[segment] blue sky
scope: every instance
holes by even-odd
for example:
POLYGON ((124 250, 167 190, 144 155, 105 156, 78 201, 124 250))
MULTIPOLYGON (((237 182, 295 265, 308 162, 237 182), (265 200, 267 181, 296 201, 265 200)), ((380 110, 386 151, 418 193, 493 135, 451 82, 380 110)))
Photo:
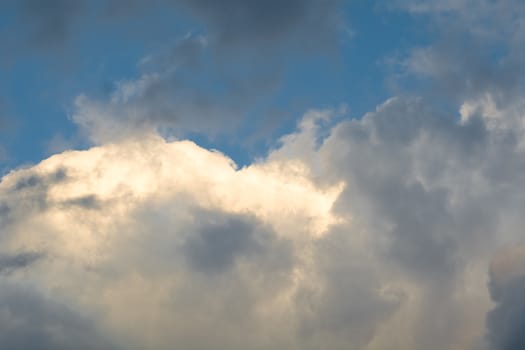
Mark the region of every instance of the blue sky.
POLYGON ((0 8, 0 346, 7 349, 77 350, 270 349, 311 350, 525 350, 525 217, 525 1, 516 0, 2 0, 0 8))
MULTIPOLYGON (((23 9, 12 4, 2 15, 3 36, 10 45, 2 64, 2 84, 4 112, 9 116, 10 128, 2 133, 2 143, 8 151, 7 168, 37 162, 50 154, 51 140, 62 140, 75 148, 84 148, 89 145, 78 133, 78 128, 69 118, 75 97, 81 94, 103 98, 113 91, 117 82, 137 78, 139 73, 138 63, 146 57, 166 51, 189 34, 207 36, 205 25, 190 16, 161 4, 135 13, 107 14, 103 4, 89 5, 90 11, 78 15, 78 22, 66 23, 62 33, 49 45, 36 43, 34 38, 45 24, 28 22, 26 27, 16 24, 23 19, 23 9)), ((420 20, 402 11, 389 9, 376 2, 346 3, 337 10, 337 23, 329 23, 335 30, 333 42, 311 49, 285 48, 294 42, 282 42, 282 48, 274 48, 278 52, 270 53, 272 62, 261 69, 263 75, 272 74, 270 85, 259 93, 258 100, 239 111, 242 124, 211 136, 206 133, 194 133, 193 137, 204 144, 226 151, 241 164, 246 164, 255 156, 260 156, 275 139, 293 129, 304 111, 310 108, 333 108, 343 105, 349 107, 345 117, 358 118, 393 93, 388 83, 393 69, 391 61, 397 59, 410 49, 428 41, 431 34, 420 20)), ((252 57, 237 63, 235 58, 206 69, 208 74, 227 75, 210 80, 205 75, 195 82, 199 88, 208 89, 233 75, 240 79, 246 74, 256 74, 261 63, 252 57), (228 72, 220 72, 224 63, 230 66, 228 72), (244 74, 237 64, 243 65, 250 71, 244 74)), ((205 66, 213 66, 214 54, 207 51, 204 55, 205 66)), ((252 55, 239 48, 235 55, 252 55)), ((265 56, 264 51, 254 54, 260 58, 265 56)), ((263 76, 254 76, 255 81, 263 76)))

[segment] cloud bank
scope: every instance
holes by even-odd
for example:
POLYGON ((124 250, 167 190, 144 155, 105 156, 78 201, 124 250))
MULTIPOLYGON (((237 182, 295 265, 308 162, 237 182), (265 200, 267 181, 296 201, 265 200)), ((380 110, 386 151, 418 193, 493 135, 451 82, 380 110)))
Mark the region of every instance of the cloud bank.
MULTIPOLYGON (((62 322, 62 317, 73 317, 97 336, 89 337, 85 348, 168 349, 177 344, 184 348, 337 349, 513 349, 520 344, 519 332, 523 313, 515 306, 521 287, 519 258, 507 262, 494 259, 489 276, 489 264, 501 246, 521 240, 524 202, 520 189, 524 186, 522 130, 502 124, 493 125, 483 114, 473 113, 464 120, 446 117, 421 99, 392 98, 359 120, 348 120, 324 127, 332 111, 311 111, 305 115, 296 132, 287 135, 267 157, 239 170, 226 155, 202 148, 189 141, 167 141, 150 130, 137 137, 132 136, 83 151, 70 151, 55 155, 33 167, 10 172, 1 182, 2 270, 10 271, 1 278, 8 289, 24 288, 40 309, 59 308, 41 322, 62 322)), ((62 342, 75 341, 75 330, 66 322, 62 342)), ((12 321, 20 334, 31 334, 34 325, 12 321)), ((19 304, 16 297, 6 297, 2 308, 9 310, 19 304)), ((55 334, 40 335, 53 343, 55 334)))
MULTIPOLYGON (((215 62, 259 49, 268 50, 270 63, 292 43, 306 52, 332 37, 338 2, 300 1, 270 2, 262 9, 259 1, 226 1, 235 11, 227 11, 215 1, 179 1, 172 3, 204 23, 205 33, 184 35, 172 48, 141 60, 139 78, 119 82, 107 100, 79 96, 70 117, 96 146, 86 150, 58 153, 34 166, 12 170, 0 181, 0 342, 12 349, 218 349, 499 350, 523 349, 525 308, 522 298, 525 287, 523 236, 525 201, 525 109, 521 79, 523 6, 517 1, 395 1, 396 7, 425 18, 436 28, 437 42, 410 50, 399 63, 407 77, 430 80, 431 97, 392 97, 358 119, 332 120, 337 111, 312 110, 263 157, 240 169, 224 154, 172 136, 194 131, 212 134, 241 121, 246 108, 255 104, 259 91, 272 88, 274 81, 253 79, 266 76, 267 68, 249 64, 246 75, 231 75, 229 64, 209 65, 210 51, 215 62), (502 31, 484 30, 486 22, 502 31), (213 76, 224 69, 228 78, 213 76)), ((24 1, 26 15, 39 17, 33 21, 50 43, 66 42, 74 22, 87 12, 60 1, 49 2, 52 12, 43 11, 32 1, 24 1)), ((124 16, 148 6, 136 0, 126 12, 117 1, 107 14, 124 16)))
MULTIPOLYGON (((341 185, 318 190, 306 176, 306 168, 297 164, 259 164, 239 169, 221 153, 205 150, 188 141, 166 142, 157 135, 100 147, 81 152, 68 152, 54 156, 35 167, 10 173, 1 182, 2 214, 1 226, 4 255, 0 259, 1 271, 11 271, 3 277, 6 288, 16 290, 21 284, 37 308, 42 310, 42 324, 59 322, 60 334, 40 334, 50 347, 67 348, 85 338, 84 348, 169 349, 176 343, 184 347, 211 347, 217 344, 231 348, 244 348, 248 343, 270 348, 293 340, 286 330, 293 332, 292 320, 293 296, 303 279, 308 280, 308 246, 339 220, 330 211, 341 185), (91 337, 87 331, 79 340, 75 327, 87 327, 97 333, 109 333, 111 342, 102 343, 103 335, 91 337), (63 321, 70 318, 79 318, 78 322, 63 321), (275 332, 276 339, 266 338, 275 332)), ((35 338, 32 332, 40 326, 7 316, 3 323, 20 335, 20 339, 35 338)), ((18 305, 25 303, 14 295, 2 298, 2 311, 19 314, 18 305)), ((12 340, 7 332, 1 340, 17 343, 19 338, 12 340)))

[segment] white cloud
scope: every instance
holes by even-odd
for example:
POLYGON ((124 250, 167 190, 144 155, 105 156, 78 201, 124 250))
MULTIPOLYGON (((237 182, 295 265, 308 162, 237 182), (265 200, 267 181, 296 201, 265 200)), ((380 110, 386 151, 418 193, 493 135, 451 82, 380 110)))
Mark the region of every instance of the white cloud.
POLYGON ((82 151, 71 151, 56 155, 31 168, 12 172, 4 177, 0 186, 1 196, 4 200, 2 214, 2 247, 7 252, 29 251, 42 253, 45 257, 9 276, 10 283, 27 280, 38 290, 53 294, 56 300, 64 300, 72 308, 98 315, 97 323, 116 338, 115 343, 128 348, 169 349, 173 343, 209 347, 215 344, 241 349, 252 343, 268 347, 292 340, 294 331, 291 299, 302 279, 309 279, 306 265, 309 246, 339 221, 331 212, 331 207, 341 189, 337 186, 322 190, 315 187, 300 167, 265 162, 240 169, 229 159, 218 152, 205 150, 188 141, 167 142, 155 135, 141 137, 82 151), (276 340, 266 339, 267 334, 275 334, 276 340))
MULTIPOLYGON (((512 323, 519 318, 493 308, 495 301, 503 311, 512 298, 499 301, 487 287, 489 264, 498 247, 521 239, 523 222, 523 149, 518 142, 523 132, 506 121, 494 127, 483 102, 468 102, 462 122, 438 113, 422 99, 392 98, 358 120, 347 120, 327 128, 332 111, 309 111, 296 132, 281 138, 281 144, 265 158, 240 169, 222 153, 204 149, 189 141, 168 142, 150 130, 84 151, 70 151, 58 154, 31 168, 12 171, 0 183, 0 203, 2 252, 9 273, 2 277, 11 289, 23 284, 44 305, 49 294, 75 316, 93 325, 94 338, 125 349, 171 349, 174 343, 193 348, 265 349, 276 348, 301 349, 401 349, 476 349, 506 343, 507 335, 490 320, 502 317, 512 323), (485 333, 488 312, 490 334, 485 333), (35 256, 39 259, 18 259, 35 256)), ((492 284, 506 279, 505 264, 492 263, 492 284)), ((521 121, 520 105, 514 106, 516 114, 501 110, 496 119, 521 121)), ((18 332, 30 332, 21 325, 18 332)))

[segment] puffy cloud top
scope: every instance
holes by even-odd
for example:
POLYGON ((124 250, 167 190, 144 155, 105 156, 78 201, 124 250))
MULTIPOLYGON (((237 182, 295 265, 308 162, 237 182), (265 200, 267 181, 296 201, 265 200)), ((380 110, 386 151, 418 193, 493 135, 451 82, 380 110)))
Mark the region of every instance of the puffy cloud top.
MULTIPOLYGON (((62 322, 64 318, 73 317, 86 320, 97 335, 86 339, 85 348, 112 348, 102 343, 103 334, 110 333, 111 344, 125 348, 169 349, 174 341, 187 347, 210 347, 214 344, 239 349, 256 343, 269 348, 293 339, 293 324, 287 324, 293 317, 293 297, 303 280, 308 280, 309 246, 341 220, 330 212, 342 185, 319 190, 308 178, 307 168, 301 163, 260 163, 238 170, 232 161, 218 152, 205 150, 188 141, 167 142, 154 135, 138 140, 129 140, 88 150, 58 154, 31 168, 15 171, 4 177, 0 186, 2 202, 1 222, 3 254, 0 258, 0 272, 10 272, 3 283, 11 290, 23 288, 36 306, 42 309, 42 323, 51 326, 58 321, 64 341, 56 344, 52 334, 41 334, 50 347, 70 348, 68 344, 79 341, 76 327, 84 327, 76 322, 62 322), (49 302, 50 294, 64 306, 49 302), (275 334, 277 338, 267 339, 266 334, 275 334)), ((33 337, 35 324, 6 317, 2 322, 21 337, 33 337)), ((22 315, 22 300, 13 295, 2 299, 2 310, 22 315)), ((13 339, 8 332, 2 335, 2 341, 18 345, 22 338, 13 339)))
MULTIPOLYGON (((69 314, 93 334, 85 348, 170 349, 174 343, 191 348, 233 348, 346 349, 349 344, 358 349, 514 349, 505 344, 520 344, 518 333, 522 315, 515 298, 521 289, 520 251, 495 259, 490 270, 491 287, 487 289, 488 263, 498 246, 516 241, 520 237, 521 211, 525 204, 518 190, 524 184, 521 176, 523 148, 513 140, 523 131, 503 124, 495 129, 485 117, 474 114, 463 120, 450 119, 428 106, 423 99, 392 98, 359 120, 348 120, 327 127, 332 111, 311 111, 304 116, 297 131, 285 137, 267 157, 240 169, 227 156, 189 141, 167 141, 150 130, 84 151, 68 151, 51 157, 32 167, 10 172, 0 183, 3 281, 7 288, 24 290, 41 308, 58 311, 44 312, 42 322, 62 325, 64 345, 74 341, 75 330, 61 320, 69 314)), ((23 337, 32 334, 34 325, 7 317, 3 322, 23 337)), ((20 314, 18 299, 8 297, 3 308, 20 314)), ((56 334, 45 333, 41 336, 54 345, 56 334)))

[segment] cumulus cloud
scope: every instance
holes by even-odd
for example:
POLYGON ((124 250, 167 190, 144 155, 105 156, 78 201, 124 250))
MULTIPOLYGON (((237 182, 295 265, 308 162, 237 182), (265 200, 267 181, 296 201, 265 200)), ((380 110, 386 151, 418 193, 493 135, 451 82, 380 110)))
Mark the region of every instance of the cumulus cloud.
MULTIPOLYGON (((513 243, 521 237, 523 201, 523 163, 522 131, 503 122, 496 127, 478 111, 461 120, 442 114, 423 99, 392 98, 358 120, 346 120, 330 126, 331 111, 309 111, 294 134, 287 135, 267 157, 240 169, 225 155, 201 148, 190 141, 166 141, 151 130, 88 150, 60 153, 33 167, 14 171, 2 179, 2 245, 10 258, 20 252, 42 252, 41 259, 5 276, 13 280, 22 274, 42 291, 54 291, 57 300, 64 300, 75 313, 89 316, 108 334, 112 344, 125 348, 168 349, 175 342, 185 347, 270 348, 311 349, 381 349, 497 349, 515 337, 512 330, 520 326, 520 315, 513 312, 515 275, 493 262, 490 291, 487 287, 489 261, 499 245, 513 243), (496 326, 504 318, 506 327, 496 326)), ((496 109, 502 119, 509 113, 496 109)))
MULTIPOLYGON (((486 346, 502 346, 500 341, 485 344, 485 315, 492 308, 486 286, 488 264, 499 244, 511 244, 521 239, 522 220, 519 214, 525 204, 521 195, 523 163, 522 129, 514 126, 522 122, 523 110, 516 106, 501 110, 494 107, 496 122, 481 113, 472 113, 471 117, 462 121, 433 109, 425 99, 393 98, 358 120, 345 121, 335 126, 327 137, 319 145, 315 125, 307 122, 300 133, 284 137, 284 146, 276 150, 272 156, 278 159, 299 159, 311 165, 320 186, 342 178, 347 185, 336 202, 334 213, 339 216, 352 215, 352 229, 346 229, 345 234, 354 236, 361 232, 360 239, 354 238, 351 245, 366 249, 373 257, 372 262, 379 265, 378 271, 389 274, 379 276, 384 293, 392 298, 395 308, 380 329, 368 344, 368 348, 439 349, 480 349, 486 346), (404 324, 406 332, 394 325, 404 324)), ((506 337, 504 329, 491 326, 491 339, 506 337)), ((508 329, 520 329, 519 320, 509 317, 508 329)), ((498 323, 497 316, 489 316, 489 324, 498 323)), ((515 305, 510 300, 506 307, 511 311, 515 305)), ((370 304, 377 307, 382 304, 375 301, 370 304)))
MULTIPOLYGON (((45 293, 53 293, 55 301, 64 301, 75 314, 88 315, 111 336, 112 343, 126 348, 170 349, 175 342, 186 347, 222 346, 239 350, 251 343, 265 349, 294 343, 293 297, 303 280, 311 280, 307 268, 309 245, 339 221, 330 211, 341 185, 318 190, 308 178, 306 169, 296 165, 263 163, 240 169, 222 154, 205 150, 188 141, 167 142, 155 135, 80 152, 67 152, 54 156, 34 167, 13 172, 4 177, 0 191, 5 202, 2 212, 2 246, 9 252, 28 250, 44 254, 34 265, 21 257, 5 255, 5 268, 23 267, 23 277, 45 293)), ((11 274, 5 278, 16 280, 22 275, 11 274)), ((42 334, 45 341, 53 342, 50 335, 42 334)))
MULTIPOLYGON (((414 49, 402 63, 408 73, 430 78, 454 96, 460 118, 435 108, 435 99, 393 97, 359 119, 331 122, 337 111, 316 110, 306 113, 295 132, 284 136, 267 156, 239 169, 228 156, 187 141, 163 139, 170 131, 211 132, 230 127, 254 104, 262 86, 251 82, 267 72, 250 64, 238 75, 219 59, 261 48, 275 54, 292 42, 304 49, 317 48, 322 37, 332 37, 339 2, 301 1, 278 2, 182 0, 175 3, 204 24, 207 32, 183 37, 172 48, 143 59, 137 79, 119 82, 108 100, 78 97, 72 118, 91 138, 98 147, 56 154, 36 165, 11 171, 0 181, 0 340, 13 349, 39 346, 44 349, 172 349, 174 345, 186 349, 296 349, 511 350, 523 347, 524 303, 520 300, 524 290, 523 246, 503 249, 523 240, 525 130, 521 75, 522 6, 516 2, 466 1, 399 1, 395 3, 417 16, 430 16, 443 41, 428 47, 414 49), (503 31, 484 30, 486 21, 503 31), (229 78, 214 76, 224 68, 229 78)), ((51 12, 33 10, 42 33, 64 41, 79 9, 54 0, 51 12)), ((112 14, 120 12, 122 3, 113 2, 112 14)), ((147 3, 134 1, 134 11, 147 3)), ((272 88, 272 77, 263 85, 272 88)))

